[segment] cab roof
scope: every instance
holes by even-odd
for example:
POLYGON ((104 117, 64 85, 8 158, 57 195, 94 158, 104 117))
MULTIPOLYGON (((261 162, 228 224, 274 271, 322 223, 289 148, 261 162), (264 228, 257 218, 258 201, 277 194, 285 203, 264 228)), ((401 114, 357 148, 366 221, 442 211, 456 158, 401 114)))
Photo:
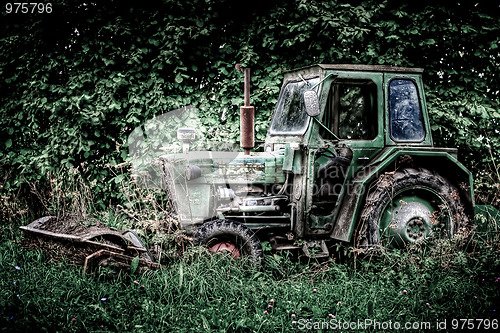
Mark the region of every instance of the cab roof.
POLYGON ((315 64, 313 65, 307 66, 287 71, 285 72, 288 73, 310 69, 317 67, 324 70, 331 70, 354 71, 381 72, 407 73, 412 73, 419 74, 423 73, 424 69, 422 68, 412 68, 402 67, 387 65, 371 65, 349 64, 315 64))

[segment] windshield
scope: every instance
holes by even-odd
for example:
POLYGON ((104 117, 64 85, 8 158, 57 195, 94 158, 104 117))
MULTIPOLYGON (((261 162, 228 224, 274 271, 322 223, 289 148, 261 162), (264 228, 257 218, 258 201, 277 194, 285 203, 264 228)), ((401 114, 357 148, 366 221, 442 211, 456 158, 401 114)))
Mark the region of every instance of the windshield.
POLYGON ((303 135, 305 132, 309 124, 309 117, 305 111, 305 107, 303 98, 303 94, 305 91, 310 89, 319 82, 319 78, 314 78, 310 79, 292 82, 288 82, 282 91, 278 100, 272 121, 270 127, 270 135, 303 135))

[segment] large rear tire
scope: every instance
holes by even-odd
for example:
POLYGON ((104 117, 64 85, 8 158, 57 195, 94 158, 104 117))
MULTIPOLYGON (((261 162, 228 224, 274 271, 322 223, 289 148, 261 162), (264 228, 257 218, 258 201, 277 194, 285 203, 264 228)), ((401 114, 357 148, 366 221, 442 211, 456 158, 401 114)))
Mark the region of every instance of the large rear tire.
POLYGON ((450 238, 456 234, 461 228, 468 227, 469 220, 465 212, 465 207, 456 188, 441 176, 428 170, 407 168, 393 173, 387 173, 381 176, 368 194, 365 206, 362 213, 359 228, 359 233, 356 239, 359 247, 372 247, 377 244, 386 247, 402 248, 407 244, 416 242, 429 237, 443 237, 450 238))
POLYGON ((194 241, 195 245, 199 245, 207 247, 210 252, 223 252, 230 253, 234 258, 243 257, 247 257, 257 265, 262 265, 263 253, 261 243, 253 231, 248 228, 243 224, 232 220, 215 220, 206 223, 196 230, 194 237, 194 241))

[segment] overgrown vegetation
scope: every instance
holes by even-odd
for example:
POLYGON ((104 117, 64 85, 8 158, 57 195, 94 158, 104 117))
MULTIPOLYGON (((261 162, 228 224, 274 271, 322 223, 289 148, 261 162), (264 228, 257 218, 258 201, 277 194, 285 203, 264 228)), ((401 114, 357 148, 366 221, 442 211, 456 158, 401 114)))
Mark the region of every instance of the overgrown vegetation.
MULTIPOLYGON (((92 274, 84 274, 81 269, 62 261, 51 261, 41 249, 27 250, 20 247, 21 236, 15 225, 1 226, 2 240, 0 247, 0 328, 5 332, 46 331, 77 332, 81 331, 186 332, 238 331, 249 332, 295 331, 307 323, 328 323, 323 325, 336 325, 370 319, 374 321, 418 325, 431 324, 432 330, 436 330, 436 323, 446 321, 449 328, 453 319, 464 318, 496 319, 500 297, 500 267, 498 222, 478 217, 476 233, 469 243, 461 245, 458 239, 429 244, 419 244, 403 251, 388 251, 385 256, 355 261, 347 248, 338 248, 348 255, 343 261, 305 262, 290 259, 286 254, 266 252, 266 265, 264 270, 254 271, 243 261, 236 261, 223 255, 207 256, 203 249, 189 248, 182 259, 171 261, 161 269, 140 274, 111 271, 102 268, 92 274)), ((365 331, 381 331, 368 326, 365 331)))
POLYGON ((339 246, 342 260, 322 262, 291 260, 287 255, 266 251, 266 270, 257 271, 223 256, 207 257, 200 249, 189 248, 182 259, 170 261, 165 258, 185 249, 186 237, 175 231, 176 221, 168 212, 168 198, 164 193, 143 189, 130 180, 128 136, 147 121, 166 112, 190 105, 198 112, 203 125, 198 128, 210 141, 238 142, 238 111, 243 102, 241 73, 234 71, 234 64, 241 63, 252 68, 252 104, 256 106, 256 140, 264 139, 284 70, 315 63, 358 63, 424 67, 435 144, 459 148, 459 158, 475 175, 476 202, 500 206, 499 78, 500 66, 498 7, 486 1, 453 4, 425 1, 409 4, 389 0, 383 1, 256 1, 244 10, 227 0, 160 1, 139 3, 131 9, 114 0, 84 3, 71 0, 54 1, 52 15, 9 15, 2 11, 0 34, 0 322, 1 331, 220 331, 292 331, 304 322, 369 320, 408 322, 430 322, 434 328, 437 321, 465 318, 498 318, 500 267, 498 221, 482 215, 476 218, 477 227, 469 243, 457 239, 417 245, 403 251, 391 251, 370 260, 354 259, 349 247, 339 246), (19 227, 45 214, 62 215, 70 213, 94 217, 115 228, 136 228, 147 243, 164 253, 164 268, 142 274, 101 270, 88 275, 65 261, 53 261, 41 250, 24 248, 19 227))

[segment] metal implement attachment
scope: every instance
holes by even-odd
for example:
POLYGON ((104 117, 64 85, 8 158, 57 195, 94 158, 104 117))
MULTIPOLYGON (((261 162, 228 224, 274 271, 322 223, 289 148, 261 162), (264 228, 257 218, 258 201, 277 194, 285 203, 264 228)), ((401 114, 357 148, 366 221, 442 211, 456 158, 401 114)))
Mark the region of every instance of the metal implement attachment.
POLYGON ((20 229, 34 236, 43 238, 47 241, 57 242, 63 248, 68 248, 65 253, 75 258, 75 262, 80 261, 75 257, 81 257, 85 258, 84 265, 84 271, 90 266, 113 266, 119 268, 125 268, 129 267, 135 257, 138 257, 139 267, 150 268, 158 268, 160 265, 154 262, 154 258, 149 252, 135 232, 131 230, 121 231, 107 227, 103 227, 91 226, 83 228, 59 232, 52 230, 47 230, 47 226, 57 217, 47 216, 38 219, 26 226, 21 226, 20 229))

